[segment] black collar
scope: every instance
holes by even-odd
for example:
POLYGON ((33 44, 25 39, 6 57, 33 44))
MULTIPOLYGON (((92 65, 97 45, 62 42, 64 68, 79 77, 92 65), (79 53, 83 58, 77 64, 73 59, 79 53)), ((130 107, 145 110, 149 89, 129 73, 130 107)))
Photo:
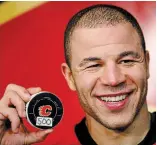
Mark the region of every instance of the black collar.
MULTIPOLYGON (((89 133, 85 123, 85 118, 83 118, 81 122, 75 126, 75 132, 78 139, 82 145, 97 145, 95 141, 92 138, 89 133)), ((156 113, 154 112, 155 113, 151 113, 151 126, 149 131, 143 141, 139 144, 137 145, 153 145, 156 141, 156 113)), ((107 143, 105 144, 107 145, 107 143)))

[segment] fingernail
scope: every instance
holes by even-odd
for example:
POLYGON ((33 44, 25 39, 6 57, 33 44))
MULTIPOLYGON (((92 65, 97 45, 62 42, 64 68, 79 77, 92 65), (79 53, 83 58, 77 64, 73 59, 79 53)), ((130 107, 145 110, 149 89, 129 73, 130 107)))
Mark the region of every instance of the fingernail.
POLYGON ((40 91, 43 90, 39 87, 35 88, 40 91))
POLYGON ((45 133, 50 133, 54 130, 51 129, 47 129, 49 130, 45 130, 45 133))

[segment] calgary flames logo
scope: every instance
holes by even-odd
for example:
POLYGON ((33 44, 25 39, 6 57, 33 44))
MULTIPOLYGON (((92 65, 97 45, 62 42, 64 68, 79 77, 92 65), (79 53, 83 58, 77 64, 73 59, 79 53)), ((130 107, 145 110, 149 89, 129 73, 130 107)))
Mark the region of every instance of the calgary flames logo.
POLYGON ((39 107, 39 115, 42 116, 47 117, 45 116, 50 116, 51 115, 52 107, 49 105, 46 105, 39 107))

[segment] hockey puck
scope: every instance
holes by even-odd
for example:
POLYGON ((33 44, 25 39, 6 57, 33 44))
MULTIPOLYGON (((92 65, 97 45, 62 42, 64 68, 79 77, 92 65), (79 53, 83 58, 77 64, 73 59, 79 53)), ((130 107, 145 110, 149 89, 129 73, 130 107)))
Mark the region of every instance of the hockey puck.
POLYGON ((26 114, 28 122, 33 126, 39 129, 46 129, 53 128, 61 121, 63 114, 63 107, 61 102, 57 96, 51 93, 47 92, 42 92, 35 94, 31 96, 31 100, 26 104, 26 114))

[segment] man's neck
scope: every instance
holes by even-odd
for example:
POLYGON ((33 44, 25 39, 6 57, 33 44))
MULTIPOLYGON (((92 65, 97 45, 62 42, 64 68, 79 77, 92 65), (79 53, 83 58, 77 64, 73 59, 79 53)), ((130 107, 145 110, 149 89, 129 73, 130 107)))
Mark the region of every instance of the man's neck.
POLYGON ((132 124, 125 130, 121 132, 120 132, 113 130, 108 129, 91 117, 92 116, 86 115, 86 124, 89 132, 91 136, 96 143, 100 145, 105 145, 106 143, 109 145, 126 145, 127 142, 127 145, 136 145, 142 141, 144 139, 150 128, 150 115, 148 111, 147 106, 148 105, 144 104, 139 113, 136 117, 132 124))

